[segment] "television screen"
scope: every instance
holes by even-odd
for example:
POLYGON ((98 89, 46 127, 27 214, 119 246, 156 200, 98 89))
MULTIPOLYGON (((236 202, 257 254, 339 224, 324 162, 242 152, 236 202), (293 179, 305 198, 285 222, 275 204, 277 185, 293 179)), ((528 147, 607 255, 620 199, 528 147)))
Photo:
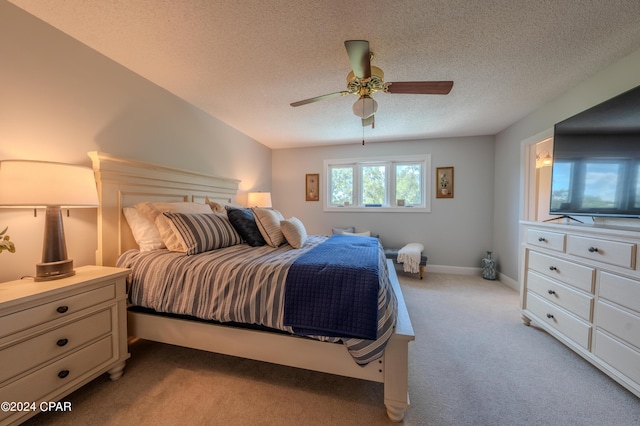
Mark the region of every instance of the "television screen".
POLYGON ((576 215, 624 217, 640 217, 640 86, 557 124, 554 129, 553 156, 550 214, 571 216, 576 215))

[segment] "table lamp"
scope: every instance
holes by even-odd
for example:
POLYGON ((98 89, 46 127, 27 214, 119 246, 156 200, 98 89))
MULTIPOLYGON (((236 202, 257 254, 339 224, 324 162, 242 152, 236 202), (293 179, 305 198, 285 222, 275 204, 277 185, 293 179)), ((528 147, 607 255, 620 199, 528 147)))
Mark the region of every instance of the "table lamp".
POLYGON ((84 207, 98 207, 98 197, 94 174, 91 168, 52 162, 18 160, 0 161, 0 207, 33 208, 46 208, 42 262, 36 265, 35 281, 54 280, 74 275, 73 260, 67 258, 66 245, 62 217, 61 208, 84 207))
POLYGON ((249 192, 247 201, 248 207, 272 208, 271 194, 270 192, 249 192))

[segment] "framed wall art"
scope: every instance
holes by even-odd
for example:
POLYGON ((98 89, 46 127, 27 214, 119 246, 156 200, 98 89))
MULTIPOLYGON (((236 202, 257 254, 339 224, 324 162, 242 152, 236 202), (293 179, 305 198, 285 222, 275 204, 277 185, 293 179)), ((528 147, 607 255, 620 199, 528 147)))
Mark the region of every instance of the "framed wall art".
POLYGON ((319 174, 306 174, 306 201, 319 201, 319 174))
POLYGON ((453 198, 454 194, 454 167, 438 167, 436 173, 436 198, 453 198))

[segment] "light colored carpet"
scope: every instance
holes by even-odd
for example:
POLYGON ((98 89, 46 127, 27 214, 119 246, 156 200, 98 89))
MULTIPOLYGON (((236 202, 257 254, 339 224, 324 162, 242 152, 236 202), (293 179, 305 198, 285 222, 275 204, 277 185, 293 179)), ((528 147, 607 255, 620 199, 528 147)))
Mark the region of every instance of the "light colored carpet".
MULTIPOLYGON (((410 393, 412 405, 406 413, 405 425, 640 425, 640 400, 546 333, 535 327, 525 327, 520 321, 517 293, 499 283, 472 276, 428 274, 423 281, 400 273, 400 279, 417 339, 410 346, 410 393)), ((29 420, 28 425, 377 425, 393 424, 386 418, 381 384, 306 371, 140 340, 129 348, 132 356, 121 379, 112 383, 105 374, 69 396, 73 409, 70 413, 46 413, 29 420)))

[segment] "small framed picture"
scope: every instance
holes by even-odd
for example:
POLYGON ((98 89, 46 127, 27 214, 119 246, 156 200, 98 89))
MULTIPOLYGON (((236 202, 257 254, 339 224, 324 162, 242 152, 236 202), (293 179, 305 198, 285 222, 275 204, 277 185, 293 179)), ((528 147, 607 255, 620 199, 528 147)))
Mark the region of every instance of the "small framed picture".
POLYGON ((454 167, 438 167, 436 173, 436 198, 453 198, 454 194, 454 167))
POLYGON ((306 192, 306 201, 319 201, 319 174, 306 174, 306 186, 305 184, 306 192))

